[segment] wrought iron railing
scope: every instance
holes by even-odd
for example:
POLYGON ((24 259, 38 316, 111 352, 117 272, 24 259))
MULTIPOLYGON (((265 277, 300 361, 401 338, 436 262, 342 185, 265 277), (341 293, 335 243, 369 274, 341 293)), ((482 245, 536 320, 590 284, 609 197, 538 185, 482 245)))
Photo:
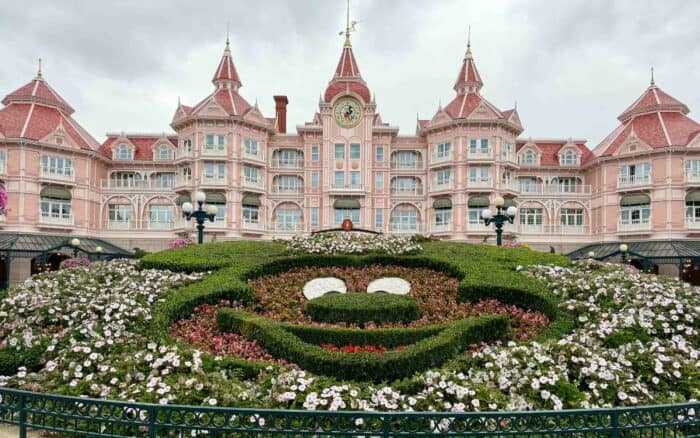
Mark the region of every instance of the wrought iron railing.
POLYGON ((121 436, 154 437, 214 436, 315 437, 350 436, 354 437, 477 436, 548 437, 552 436, 583 437, 593 436, 618 437, 634 436, 645 437, 700 437, 700 402, 673 405, 581 410, 514 412, 480 412, 458 413, 404 412, 395 413, 342 411, 338 412, 258 409, 144 404, 45 394, 0 388, 0 422, 17 426, 19 438, 25 438, 30 430, 53 432, 70 436, 113 437, 121 436))

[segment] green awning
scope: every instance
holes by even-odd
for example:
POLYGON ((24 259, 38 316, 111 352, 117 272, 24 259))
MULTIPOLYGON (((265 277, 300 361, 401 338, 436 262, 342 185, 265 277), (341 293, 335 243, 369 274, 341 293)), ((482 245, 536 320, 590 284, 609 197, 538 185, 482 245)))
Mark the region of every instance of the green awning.
POLYGON ((226 198, 224 194, 223 193, 215 192, 208 192, 210 193, 206 193, 206 197, 205 202, 208 204, 226 204, 226 198))
POLYGON ((186 195, 182 194, 178 196, 175 201, 176 205, 181 206, 186 202, 192 202, 191 199, 190 195, 186 195))
POLYGON ((261 206, 261 202, 259 197, 254 195, 244 195, 242 199, 242 200, 241 204, 247 206, 254 206, 258 207, 261 206))
POLYGON ((517 204, 514 198, 505 198, 504 201, 504 208, 507 208, 513 206, 513 207, 517 207, 517 204))
POLYGON ((43 198, 48 198, 65 200, 69 200, 72 198, 71 193, 69 189, 63 187, 53 186, 46 186, 41 189, 40 196, 43 198))
POLYGON ((18 257, 23 258, 31 258, 63 249, 73 250, 71 243, 74 238, 78 238, 80 241, 78 248, 81 254, 98 255, 105 258, 126 257, 133 257, 132 253, 101 239, 83 236, 18 233, 11 232, 7 233, 0 233, 0 253, 4 253, 12 258, 18 257), (103 251, 97 251, 97 247, 101 247, 103 251))
POLYGON ((354 199, 336 199, 333 205, 335 209, 360 209, 360 203, 358 200, 354 199))
POLYGON ((434 209, 448 209, 452 208, 452 203, 450 198, 445 197, 443 198, 439 198, 434 201, 433 206, 434 209))
POLYGON ((618 258, 620 254, 619 247, 622 242, 628 245, 628 252, 631 257, 645 259, 656 264, 677 264, 685 262, 689 260, 696 262, 700 262, 700 241, 696 240, 675 240, 653 241, 619 241, 588 245, 578 249, 568 254, 570 258, 575 259, 588 258, 591 251, 595 259, 600 260, 607 260, 613 258, 618 258))
POLYGON ((694 190, 689 192, 686 196, 686 202, 700 202, 700 190, 694 190))
POLYGON ((479 208, 484 207, 488 207, 489 205, 489 199, 485 196, 473 196, 468 198, 468 207, 479 208))
POLYGON ((644 194, 637 194, 633 195, 627 195, 622 197, 620 201, 620 205, 623 206, 642 205, 646 205, 650 204, 650 199, 648 195, 644 194))

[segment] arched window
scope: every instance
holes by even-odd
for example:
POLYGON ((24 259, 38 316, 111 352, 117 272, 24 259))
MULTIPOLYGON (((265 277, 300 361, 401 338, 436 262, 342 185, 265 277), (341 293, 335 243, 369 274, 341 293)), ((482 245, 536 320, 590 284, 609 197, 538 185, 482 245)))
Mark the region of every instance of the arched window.
POLYGON ((121 160, 131 160, 132 158, 132 150, 130 146, 126 144, 120 144, 117 149, 116 154, 116 159, 121 160))
POLYGON ((565 166, 576 165, 578 164, 578 158, 576 154, 571 150, 567 150, 564 154, 560 156, 560 164, 565 166))
POLYGON ((536 164, 536 156, 533 150, 529 149, 525 152, 524 157, 524 164, 528 164, 532 165, 536 164))
POLYGON ((171 149, 168 145, 164 144, 159 146, 157 153, 157 159, 160 160, 168 160, 172 159, 172 156, 171 149))
POLYGON ((511 180, 511 175, 510 171, 507 170, 503 170, 501 175, 501 179, 502 183, 507 184, 509 184, 511 180))
POLYGON ((630 229, 645 228, 650 225, 650 197, 645 194, 634 194, 623 196, 620 201, 620 229, 630 229))

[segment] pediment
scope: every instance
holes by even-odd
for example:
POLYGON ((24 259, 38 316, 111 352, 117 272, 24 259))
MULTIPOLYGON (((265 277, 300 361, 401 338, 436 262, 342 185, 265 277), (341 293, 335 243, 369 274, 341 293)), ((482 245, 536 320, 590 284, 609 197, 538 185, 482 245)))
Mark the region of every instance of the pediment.
POLYGON ((436 124, 445 123, 451 121, 451 117, 443 110, 441 109, 436 112, 436 113, 431 120, 431 124, 436 124))
MULTIPOLYGON (((700 130, 689 142, 687 146, 689 148, 700 148, 700 130)), ((1 135, 0 133, 0 138, 2 138, 1 135)))
POLYGON ((479 104, 467 117, 467 119, 498 119, 499 117, 497 113, 491 108, 483 100, 479 104))
POLYGON ((522 124, 518 114, 517 111, 513 111, 508 120, 510 122, 518 126, 522 126, 522 124))
POLYGON ((64 147, 79 148, 78 144, 74 140, 71 136, 67 134, 62 120, 60 120, 57 126, 48 134, 39 140, 42 143, 46 143, 64 147))
POLYGON ((206 116, 227 116, 228 114, 222 106, 211 96, 208 100, 199 107, 196 113, 197 115, 206 116))
POLYGON ((633 130, 621 145, 620 145, 612 156, 629 155, 639 154, 637 153, 651 151, 653 148, 636 136, 633 130))
POLYGON ((269 121, 264 117, 257 107, 252 107, 246 112, 244 116, 244 120, 251 121, 259 124, 268 125, 269 121))

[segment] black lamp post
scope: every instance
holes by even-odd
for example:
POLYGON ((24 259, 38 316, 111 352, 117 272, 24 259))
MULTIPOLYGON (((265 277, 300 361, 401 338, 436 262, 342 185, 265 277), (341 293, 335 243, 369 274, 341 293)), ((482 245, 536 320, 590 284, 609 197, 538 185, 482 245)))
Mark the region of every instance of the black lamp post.
POLYGON ((621 253, 621 259, 623 264, 627 264, 628 260, 627 255, 628 257, 628 245, 624 243, 623 243, 619 245, 619 250, 621 253))
POLYGON ((73 249, 73 257, 76 258, 77 258, 79 250, 79 246, 81 242, 80 239, 76 238, 73 238, 70 242, 71 245, 73 249))
POLYGON ((206 199, 206 194, 198 190, 195 195, 195 200, 198 205, 198 209, 193 211, 193 207, 192 203, 188 202, 183 203, 182 207, 184 219, 189 220, 194 217, 197 223, 198 237, 198 244, 202 244, 204 239, 204 224, 207 219, 213 223, 218 210, 215 205, 209 205, 205 212, 203 205, 206 199))
POLYGON ((497 242, 497 246, 502 246, 502 241, 503 225, 506 223, 513 223, 513 220, 517 212, 517 208, 514 205, 507 208, 504 208, 505 201, 503 197, 497 196, 493 203, 497 209, 497 214, 494 216, 489 208, 484 209, 481 215, 486 226, 488 226, 492 223, 494 223, 496 227, 497 242))

